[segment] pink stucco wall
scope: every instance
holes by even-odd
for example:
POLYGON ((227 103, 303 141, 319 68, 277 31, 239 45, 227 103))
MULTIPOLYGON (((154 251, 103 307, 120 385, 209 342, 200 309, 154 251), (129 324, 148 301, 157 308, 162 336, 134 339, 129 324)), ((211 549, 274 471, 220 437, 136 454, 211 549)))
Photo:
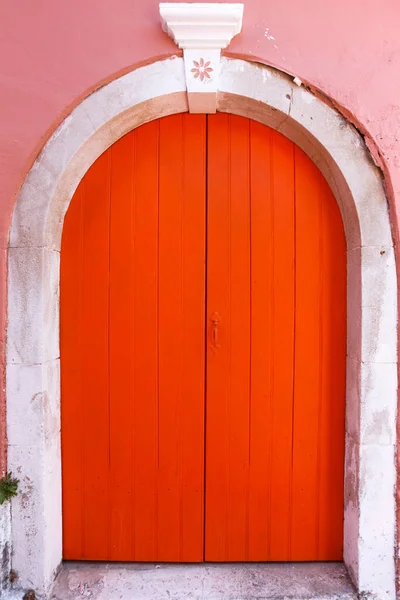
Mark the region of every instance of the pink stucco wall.
MULTIPOLYGON (((59 123, 82 98, 104 83, 137 66, 177 52, 175 44, 160 30, 158 12, 158 0, 117 0, 112 3, 101 0, 69 0, 65 2, 50 0, 14 0, 2 3, 0 10, 0 341, 0 390, 4 389, 5 297, 6 291, 6 250, 11 216, 17 193, 25 175, 47 138, 59 123)), ((227 54, 266 63, 299 77, 314 89, 323 93, 364 133, 374 158, 384 171, 396 239, 398 214, 400 205, 400 155, 398 141, 400 134, 400 46, 398 30, 400 7, 398 0, 386 0, 381 4, 371 0, 336 0, 332 2, 313 0, 291 0, 286 3, 261 0, 244 0, 245 6, 243 33, 232 42, 227 54)), ((4 396, 0 403, 0 468, 5 466, 4 396)))

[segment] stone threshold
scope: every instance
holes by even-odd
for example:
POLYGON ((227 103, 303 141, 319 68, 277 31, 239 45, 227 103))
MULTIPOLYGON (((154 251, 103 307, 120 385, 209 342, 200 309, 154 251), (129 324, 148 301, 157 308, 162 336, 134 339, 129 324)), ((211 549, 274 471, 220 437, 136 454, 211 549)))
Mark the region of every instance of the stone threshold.
POLYGON ((358 596, 349 578, 344 563, 240 563, 218 564, 213 563, 193 564, 171 564, 76 562, 64 562, 56 580, 51 599, 58 600, 237 600, 357 600, 358 596))

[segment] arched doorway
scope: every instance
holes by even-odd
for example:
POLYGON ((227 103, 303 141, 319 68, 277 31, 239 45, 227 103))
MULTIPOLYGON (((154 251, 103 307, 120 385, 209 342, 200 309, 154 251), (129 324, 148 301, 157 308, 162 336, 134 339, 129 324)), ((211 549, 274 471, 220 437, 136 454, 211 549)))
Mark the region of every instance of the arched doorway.
MULTIPOLYGON (((299 146, 318 167, 328 183, 340 208, 346 233, 348 282, 347 323, 344 561, 358 591, 394 600, 396 521, 395 517, 397 378, 397 277, 388 206, 379 170, 375 167, 361 136, 338 112, 308 91, 293 84, 287 75, 269 67, 234 59, 222 58, 217 95, 218 111, 250 117, 279 131, 299 146), (383 418, 385 428, 374 427, 383 418)), ((100 88, 77 105, 47 142, 23 183, 14 209, 8 252, 7 401, 8 460, 10 470, 18 474, 22 465, 21 493, 12 503, 12 566, 20 575, 20 585, 45 594, 51 589, 62 558, 62 514, 61 497, 59 347, 59 255, 64 216, 78 184, 94 161, 121 136, 142 124, 163 116, 187 112, 187 102, 183 58, 161 60, 138 68, 100 88)))
POLYGON ((330 188, 312 161, 292 142, 267 126, 243 117, 218 114, 213 116, 181 114, 150 122, 125 135, 98 158, 80 182, 65 218, 61 250, 61 399, 62 419, 64 559, 155 561, 234 561, 341 560, 343 555, 343 484, 346 334, 346 245, 341 215, 330 188))

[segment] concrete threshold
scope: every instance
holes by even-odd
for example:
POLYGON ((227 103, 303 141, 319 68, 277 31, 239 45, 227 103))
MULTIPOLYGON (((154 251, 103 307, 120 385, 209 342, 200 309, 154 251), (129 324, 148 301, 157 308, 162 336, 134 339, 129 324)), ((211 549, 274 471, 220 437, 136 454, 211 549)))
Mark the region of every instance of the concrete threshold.
POLYGON ((55 584, 51 598, 55 600, 233 600, 354 600, 358 597, 342 563, 289 563, 169 564, 66 562, 62 567, 55 584))

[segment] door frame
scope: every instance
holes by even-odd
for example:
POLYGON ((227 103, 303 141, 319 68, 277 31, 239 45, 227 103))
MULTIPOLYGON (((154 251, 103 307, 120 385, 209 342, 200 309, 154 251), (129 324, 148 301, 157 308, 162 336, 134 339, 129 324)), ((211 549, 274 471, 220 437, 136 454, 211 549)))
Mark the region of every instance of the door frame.
MULTIPOLYGON (((217 110, 255 119, 281 132, 299 146, 316 164, 330 185, 341 210, 347 239, 348 287, 344 560, 358 590, 389 600, 395 599, 396 520, 397 312, 397 279, 390 220, 382 179, 361 136, 337 111, 277 70, 241 60, 222 58, 217 94, 217 110)), ((7 416, 9 470, 19 475, 21 492, 12 502, 12 566, 20 575, 20 585, 35 588, 38 593, 48 594, 61 561, 62 512, 61 501, 59 343, 59 256, 63 219, 76 187, 89 167, 101 153, 127 132, 153 119, 188 110, 183 58, 173 57, 139 68, 111 82, 84 99, 61 124, 48 141, 26 177, 18 197, 13 216, 8 252, 7 416)))

